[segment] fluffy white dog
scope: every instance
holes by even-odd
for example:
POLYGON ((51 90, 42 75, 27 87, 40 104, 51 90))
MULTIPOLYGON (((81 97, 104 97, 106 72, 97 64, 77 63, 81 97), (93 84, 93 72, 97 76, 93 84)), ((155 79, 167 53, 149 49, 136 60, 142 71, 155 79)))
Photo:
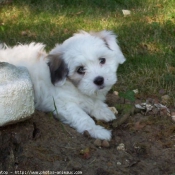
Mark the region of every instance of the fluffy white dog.
POLYGON ((89 116, 94 116, 97 120, 102 120, 107 122, 115 119, 115 116, 104 102, 107 93, 116 82, 117 80, 116 72, 119 65, 123 63, 125 59, 116 41, 116 36, 110 31, 103 31, 95 33, 88 33, 83 31, 76 34, 59 45, 57 45, 48 55, 44 49, 45 45, 38 43, 32 43, 28 45, 19 45, 12 48, 6 46, 0 48, 0 62, 8 62, 17 66, 25 66, 29 71, 33 84, 35 96, 35 105, 36 109, 44 111, 54 111, 55 116, 65 123, 76 129, 78 132, 83 133, 86 129, 92 137, 101 139, 110 140, 112 132, 100 126, 95 124, 94 120, 89 116))

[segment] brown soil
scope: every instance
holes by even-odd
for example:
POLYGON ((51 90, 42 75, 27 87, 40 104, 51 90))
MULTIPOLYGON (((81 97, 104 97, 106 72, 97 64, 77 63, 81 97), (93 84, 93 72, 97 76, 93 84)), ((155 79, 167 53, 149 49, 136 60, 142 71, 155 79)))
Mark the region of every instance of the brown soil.
MULTIPOLYGON (((144 115, 140 113, 135 113, 131 116, 123 123, 117 127, 113 127, 111 122, 105 126, 113 130, 113 135, 112 139, 109 143, 109 145, 97 146, 94 143, 95 139, 88 137, 88 134, 84 135, 79 134, 73 129, 57 120, 55 120, 51 113, 45 113, 36 111, 29 120, 16 124, 0 128, 0 170, 0 174, 46 174, 71 174, 96 175, 175 175, 175 124, 172 122, 171 117, 164 115, 144 115), (118 147, 123 144, 122 148, 118 147)), ((113 105, 117 102, 109 96, 108 100, 109 106, 113 105)))

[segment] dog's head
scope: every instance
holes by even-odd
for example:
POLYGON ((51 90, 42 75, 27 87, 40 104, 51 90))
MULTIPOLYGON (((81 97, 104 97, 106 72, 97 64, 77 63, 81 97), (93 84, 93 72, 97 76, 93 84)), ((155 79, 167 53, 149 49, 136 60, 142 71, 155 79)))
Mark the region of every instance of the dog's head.
POLYGON ((91 96, 99 92, 106 93, 112 86, 117 80, 116 72, 119 65, 123 63, 125 59, 116 41, 116 36, 110 31, 103 31, 96 33, 88 33, 83 31, 74 35, 74 36, 70 38, 65 41, 61 45, 57 45, 49 54, 48 58, 50 59, 48 64, 50 69, 52 83, 56 85, 63 85, 66 79, 70 81, 84 94, 91 96))

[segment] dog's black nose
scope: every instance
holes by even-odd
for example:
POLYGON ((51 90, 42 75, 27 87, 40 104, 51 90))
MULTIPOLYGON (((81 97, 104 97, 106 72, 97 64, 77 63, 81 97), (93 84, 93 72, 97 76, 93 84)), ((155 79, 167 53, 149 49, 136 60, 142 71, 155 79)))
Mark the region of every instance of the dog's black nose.
POLYGON ((100 76, 96 77, 94 80, 94 84, 98 85, 99 86, 103 85, 104 81, 104 78, 100 76))

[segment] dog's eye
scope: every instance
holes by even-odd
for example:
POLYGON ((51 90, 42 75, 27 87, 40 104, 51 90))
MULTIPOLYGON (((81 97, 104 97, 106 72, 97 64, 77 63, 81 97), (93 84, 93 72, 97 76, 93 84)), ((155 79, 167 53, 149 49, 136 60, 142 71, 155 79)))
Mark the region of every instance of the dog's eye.
POLYGON ((105 64, 106 60, 105 58, 100 58, 99 61, 100 59, 100 64, 105 64))
POLYGON ((79 74, 85 74, 85 68, 83 66, 79 66, 81 67, 78 67, 77 72, 79 74))

